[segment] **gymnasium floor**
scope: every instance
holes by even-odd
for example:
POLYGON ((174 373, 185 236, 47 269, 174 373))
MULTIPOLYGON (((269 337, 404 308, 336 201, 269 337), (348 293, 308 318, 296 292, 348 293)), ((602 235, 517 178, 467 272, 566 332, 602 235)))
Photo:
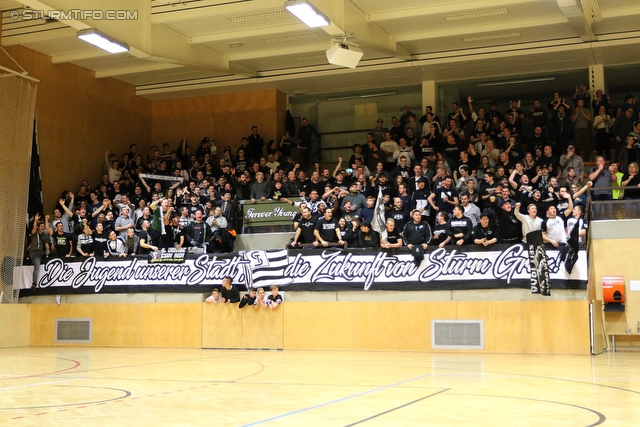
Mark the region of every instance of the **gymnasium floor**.
POLYGON ((293 426, 574 426, 640 426, 640 354, 631 352, 606 353, 598 356, 495 355, 487 354, 318 351, 281 351, 84 348, 80 347, 48 348, 31 347, 0 350, 0 425, 23 426, 293 426))

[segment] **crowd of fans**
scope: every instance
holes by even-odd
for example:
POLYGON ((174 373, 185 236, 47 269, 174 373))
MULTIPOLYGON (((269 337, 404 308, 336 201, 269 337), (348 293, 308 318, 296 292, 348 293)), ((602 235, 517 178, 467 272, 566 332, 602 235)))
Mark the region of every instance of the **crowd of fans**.
POLYGON ((608 96, 599 91, 592 98, 583 86, 578 86, 571 100, 556 93, 546 107, 537 99, 526 113, 518 100, 510 102, 508 111, 499 111, 495 102, 486 108, 474 108, 472 96, 463 108, 455 102, 442 120, 429 105, 420 118, 405 105, 402 115, 391 118, 391 128, 384 127, 384 119, 379 119, 362 144, 355 144, 349 161, 340 158, 328 168, 312 161, 310 154, 319 140, 317 131, 305 118, 295 137, 288 135, 266 143, 255 125, 236 151, 227 146, 221 151, 211 139, 205 137, 194 151, 184 139, 173 150, 168 143, 143 155, 133 143, 129 152, 118 156, 106 151, 103 180, 95 186, 86 178, 75 193, 64 191, 52 215, 37 216, 33 224, 29 253, 34 265, 50 254, 59 257, 124 257, 162 249, 191 247, 210 252, 232 252, 235 234, 242 229, 241 200, 249 204, 272 199, 301 207, 294 221, 295 233, 289 248, 334 246, 426 249, 427 245, 491 245, 496 243, 521 241, 528 231, 542 228, 545 241, 554 246, 564 245, 574 225, 584 241, 587 225, 584 219, 587 187, 594 186, 594 199, 640 198, 640 190, 596 190, 601 187, 639 186, 640 126, 635 98, 630 95, 615 111, 608 96), (384 230, 371 228, 378 193, 382 193, 386 219, 384 230), (593 155, 596 162, 591 171, 585 171, 584 157, 593 155), (619 159, 605 167, 605 159, 619 159))
POLYGON ((391 127, 385 128, 383 119, 378 119, 375 128, 366 135, 366 144, 353 146, 353 153, 345 168, 340 157, 333 173, 316 165, 310 180, 317 187, 304 186, 304 176, 297 176, 296 189, 309 195, 300 205, 301 212, 294 220, 296 232, 289 246, 293 248, 304 246, 322 247, 333 246, 394 248, 405 246, 412 251, 418 246, 472 245, 487 246, 498 243, 526 241, 526 233, 542 229, 544 242, 564 251, 571 232, 576 225, 578 238, 583 244, 588 225, 584 218, 588 188, 592 186, 592 198, 597 201, 640 198, 640 178, 638 174, 640 124, 635 98, 630 94, 611 119, 611 99, 599 90, 592 101, 585 87, 579 85, 570 101, 556 93, 546 107, 537 99, 525 114, 519 101, 512 101, 508 110, 502 113, 493 102, 488 109, 474 109, 472 97, 468 97, 466 109, 455 102, 442 122, 429 105, 419 119, 406 105, 401 116, 391 118, 391 127), (372 229, 378 193, 383 195, 386 222, 372 229), (595 160, 593 168, 585 170, 584 155, 590 155, 595 160), (620 162, 611 161, 607 168, 605 158, 620 158, 620 162), (623 191, 624 186, 638 187, 623 191), (590 107, 599 112, 594 117, 590 107))

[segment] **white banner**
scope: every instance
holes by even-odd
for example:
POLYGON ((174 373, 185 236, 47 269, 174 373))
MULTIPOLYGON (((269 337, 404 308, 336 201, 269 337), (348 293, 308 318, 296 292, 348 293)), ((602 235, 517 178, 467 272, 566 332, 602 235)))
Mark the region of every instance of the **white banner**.
MULTIPOLYGON (((54 290, 59 293, 75 292, 122 292, 124 287, 144 287, 145 289, 127 289, 126 292, 149 291, 153 288, 172 287, 171 292, 190 291, 188 287, 219 286, 223 277, 231 276, 235 284, 249 286, 266 286, 277 284, 291 290, 363 289, 368 290, 411 289, 473 289, 515 287, 529 288, 530 279, 530 265, 527 251, 523 245, 519 244, 492 251, 461 251, 457 248, 437 249, 427 253, 420 266, 416 267, 413 256, 405 251, 328 250, 314 249, 302 250, 250 251, 221 255, 190 255, 183 264, 149 264, 143 257, 102 261, 92 257, 73 262, 54 259, 42 266, 39 278, 39 290, 54 290)), ((588 276, 586 251, 580 251, 578 260, 571 274, 567 273, 558 251, 548 250, 547 257, 552 288, 586 289, 588 276)))

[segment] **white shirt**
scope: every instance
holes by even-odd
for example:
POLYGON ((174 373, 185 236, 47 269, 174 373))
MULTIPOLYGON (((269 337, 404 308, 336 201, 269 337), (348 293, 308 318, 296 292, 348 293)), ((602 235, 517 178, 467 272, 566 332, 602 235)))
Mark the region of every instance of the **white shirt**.
POLYGON ((565 227, 563 219, 557 216, 554 218, 547 218, 542 225, 542 229, 548 238, 553 240, 559 243, 566 243, 565 227))
POLYGON ((540 230, 542 223, 542 219, 536 216, 533 220, 529 215, 522 215, 517 208, 514 212, 517 219, 522 223, 522 228, 523 240, 526 244, 526 235, 530 232, 540 230))

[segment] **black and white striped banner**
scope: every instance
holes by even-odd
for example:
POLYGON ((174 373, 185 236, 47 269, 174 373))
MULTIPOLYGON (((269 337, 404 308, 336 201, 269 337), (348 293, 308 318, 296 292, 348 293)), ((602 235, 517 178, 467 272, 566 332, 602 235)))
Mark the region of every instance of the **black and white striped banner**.
POLYGON ((541 293, 546 293, 550 288, 585 289, 588 276, 586 251, 580 250, 571 273, 567 273, 560 251, 550 249, 545 253, 534 250, 538 260, 546 264, 546 273, 540 273, 538 264, 531 264, 529 247, 523 244, 511 245, 497 245, 489 251, 471 246, 462 250, 457 247, 428 249, 422 262, 418 267, 407 249, 373 251, 358 249, 320 249, 252 251, 215 255, 207 254, 188 254, 183 264, 148 263, 146 257, 122 258, 107 261, 94 258, 78 258, 73 261, 54 259, 41 266, 38 293, 109 292, 200 292, 204 289, 220 285, 223 276, 231 276, 234 283, 243 286, 265 287, 277 283, 284 290, 311 291, 335 290, 439 290, 515 288, 530 288, 534 271, 536 277, 546 276, 545 281, 537 282, 541 293))

